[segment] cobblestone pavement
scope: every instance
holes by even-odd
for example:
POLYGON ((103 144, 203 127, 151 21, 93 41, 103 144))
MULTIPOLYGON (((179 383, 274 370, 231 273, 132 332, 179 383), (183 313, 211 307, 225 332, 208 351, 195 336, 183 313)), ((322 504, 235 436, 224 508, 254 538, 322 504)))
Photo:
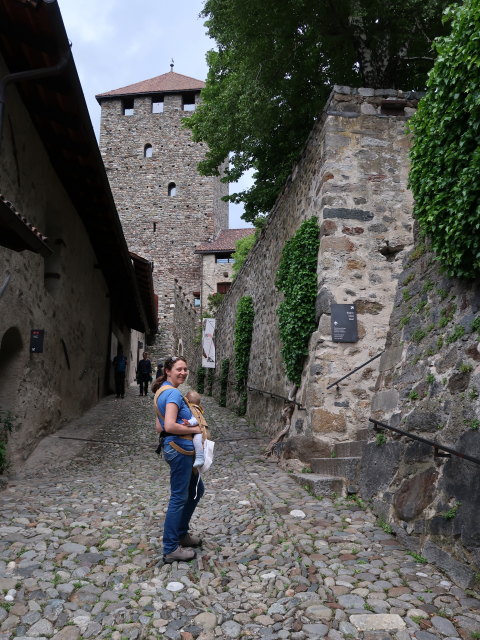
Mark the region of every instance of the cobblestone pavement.
POLYGON ((48 437, 23 471, 0 495, 1 511, 0 602, 0 640, 35 638, 77 640, 81 638, 146 639, 310 638, 384 640, 479 639, 480 635, 480 601, 454 585, 432 565, 420 563, 380 527, 360 499, 314 499, 275 463, 261 457, 267 438, 227 410, 206 399, 207 412, 216 442, 216 463, 205 478, 207 491, 192 521, 194 532, 202 534, 205 544, 195 562, 164 565, 161 560, 162 521, 168 497, 168 466, 155 455, 152 400, 136 396, 136 387, 130 389, 124 401, 108 397, 85 416, 55 436, 90 437, 95 443, 48 437))

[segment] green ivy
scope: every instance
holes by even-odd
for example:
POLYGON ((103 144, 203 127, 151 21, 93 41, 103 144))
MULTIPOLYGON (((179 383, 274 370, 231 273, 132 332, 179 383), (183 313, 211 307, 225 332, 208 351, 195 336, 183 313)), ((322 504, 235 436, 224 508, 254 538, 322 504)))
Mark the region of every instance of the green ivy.
POLYGON ((220 381, 220 392, 219 405, 226 408, 227 401, 228 381, 230 362, 228 358, 222 360, 221 366, 220 381))
POLYGON ((278 310, 280 334, 282 345, 281 351, 288 379, 296 384, 300 383, 304 360, 308 353, 308 344, 311 334, 316 329, 315 316, 315 304, 317 292, 317 266, 319 242, 319 229, 317 217, 312 217, 302 223, 294 236, 287 241, 283 249, 279 267, 276 276, 276 285, 284 294, 284 300, 279 306, 278 310))
MULTIPOLYGON (((234 334, 235 374, 236 389, 238 393, 242 394, 242 399, 246 391, 251 345, 253 331, 254 315, 253 301, 251 296, 243 296, 239 301, 237 307, 234 334)), ((246 401, 242 400, 239 412, 243 409, 243 415, 246 410, 246 401)))
POLYGON ((7 449, 7 443, 9 434, 12 433, 15 427, 15 420, 13 414, 9 412, 0 411, 0 474, 8 468, 7 449))
POLYGON ((203 394, 205 390, 205 369, 202 367, 198 369, 197 374, 197 389, 198 393, 203 394))
POLYGON ((213 391, 214 377, 215 369, 213 368, 208 368, 207 371, 205 389, 205 394, 208 396, 212 396, 213 391))
POLYGON ((462 5, 448 8, 444 15, 452 22, 450 35, 436 40, 434 44, 438 54, 435 64, 429 75, 427 92, 411 122, 414 138, 411 153, 411 169, 409 181, 415 200, 414 212, 423 233, 430 237, 432 247, 450 277, 475 278, 480 274, 480 185, 478 178, 480 171, 480 64, 479 45, 480 23, 480 0, 466 0, 462 5))

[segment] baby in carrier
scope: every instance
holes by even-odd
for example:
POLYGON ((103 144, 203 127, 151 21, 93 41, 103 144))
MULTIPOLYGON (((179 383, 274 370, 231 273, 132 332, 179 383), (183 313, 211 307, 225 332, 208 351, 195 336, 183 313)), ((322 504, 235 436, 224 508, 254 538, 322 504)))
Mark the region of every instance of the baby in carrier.
MULTIPOLYGON (((201 397, 198 392, 191 390, 185 395, 185 399, 192 413, 192 417, 187 421, 190 426, 200 426, 204 432, 206 427, 208 426, 206 422, 201 404, 201 397)), ((204 437, 203 434, 195 434, 193 437, 193 443, 195 451, 195 459, 193 467, 202 467, 205 461, 204 457, 203 442, 204 437)))

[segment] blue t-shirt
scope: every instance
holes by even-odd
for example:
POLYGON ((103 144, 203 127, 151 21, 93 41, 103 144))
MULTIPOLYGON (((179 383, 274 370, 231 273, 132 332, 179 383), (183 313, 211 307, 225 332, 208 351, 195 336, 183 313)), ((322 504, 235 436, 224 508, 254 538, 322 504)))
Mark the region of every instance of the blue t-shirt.
MULTIPOLYGON (((192 413, 181 393, 178 389, 172 388, 164 391, 160 394, 157 400, 157 406, 161 414, 165 416, 166 408, 166 404, 173 403, 178 406, 178 413, 176 422, 181 424, 183 419, 189 420, 192 416, 192 413)), ((164 443, 167 443, 173 440, 183 448, 188 449, 193 449, 193 442, 177 434, 169 434, 164 438, 164 443)), ((164 429, 164 422, 161 416, 158 417, 162 426, 164 429)), ((167 381, 165 385, 169 384, 167 381)))

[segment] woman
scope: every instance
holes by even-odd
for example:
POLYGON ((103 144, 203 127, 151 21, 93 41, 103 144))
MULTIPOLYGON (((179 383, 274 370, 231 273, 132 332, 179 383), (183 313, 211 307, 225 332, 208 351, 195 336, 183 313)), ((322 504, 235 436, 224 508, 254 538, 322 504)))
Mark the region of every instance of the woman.
POLYGON ((157 431, 166 433, 163 439, 163 450, 165 459, 170 467, 170 485, 171 493, 164 524, 163 543, 163 558, 166 563, 177 561, 189 561, 196 557, 196 553, 191 547, 201 546, 201 539, 189 533, 189 522, 198 502, 204 493, 203 481, 193 472, 194 450, 192 438, 195 433, 201 433, 200 427, 190 427, 186 421, 193 415, 178 388, 187 379, 188 369, 186 360, 182 357, 171 357, 164 362, 164 375, 153 383, 159 390, 156 399, 156 406, 158 410, 157 431))

